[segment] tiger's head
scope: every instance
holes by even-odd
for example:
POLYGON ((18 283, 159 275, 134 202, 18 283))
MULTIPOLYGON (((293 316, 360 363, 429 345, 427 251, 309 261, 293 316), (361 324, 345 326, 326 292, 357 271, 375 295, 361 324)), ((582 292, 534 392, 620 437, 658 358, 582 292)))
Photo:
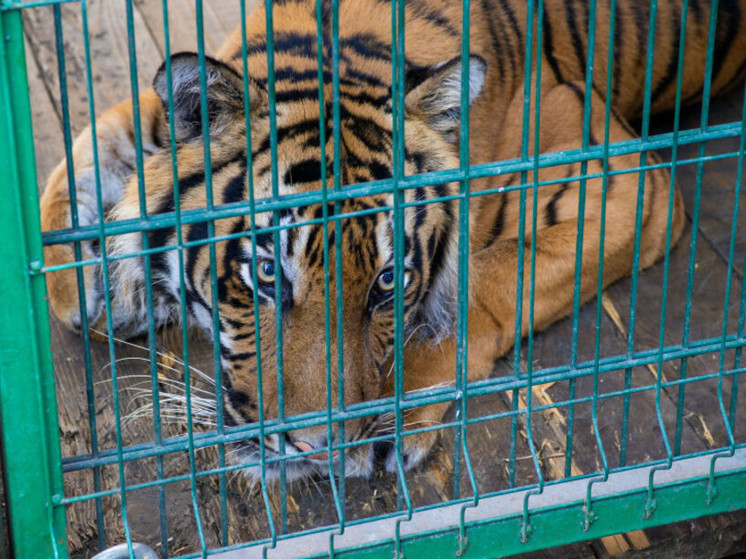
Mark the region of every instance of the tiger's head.
MULTIPOLYGON (((277 60, 273 112, 266 78, 261 68, 242 77, 240 56, 234 65, 207 58, 205 72, 209 153, 204 144, 199 61, 195 54, 172 56, 170 81, 164 64, 153 86, 167 108, 171 97, 174 108, 170 124, 176 138, 180 211, 209 207, 206 194, 211 187, 213 205, 236 204, 235 213, 210 225, 203 221, 183 226, 185 297, 191 317, 209 332, 219 327, 225 424, 239 425, 267 420, 326 410, 343 400, 346 406, 379 398, 384 377, 389 374, 395 335, 394 293, 402 289, 404 340, 413 335, 435 339, 450 332, 455 320, 458 202, 453 199, 459 188, 456 182, 402 190, 403 266, 400 286, 394 274, 395 202, 389 182, 395 171, 390 63, 354 69, 349 61, 340 66, 338 150, 335 154, 331 76, 326 76, 324 113, 321 118, 317 74, 312 63, 300 70, 277 60), (325 154, 328 204, 317 203, 322 187, 322 150, 325 154), (373 182, 373 191, 356 197, 356 185, 373 182), (257 210, 252 219, 246 203, 253 197, 257 210), (213 244, 199 242, 213 236, 221 240, 213 244), (318 198, 312 204, 304 200, 311 192, 318 198), (217 304, 219 318, 214 322, 213 305, 217 304)), ((462 70, 460 57, 429 67, 408 67, 404 103, 404 176, 457 168, 462 70)), ((323 418, 314 425, 264 437, 269 477, 278 474, 280 453, 305 456, 287 461, 288 478, 303 476, 328 464, 328 447, 369 437, 376 423, 371 416, 347 418, 341 438, 340 423, 332 423, 331 433, 323 418)), ((176 205, 169 149, 148 160, 145 181, 155 183, 153 212, 172 211, 176 205)), ((177 298, 178 265, 174 251, 153 258, 154 270, 177 298)), ((368 474, 372 465, 370 444, 345 450, 347 475, 368 474)), ((470 58, 469 102, 479 94, 486 72, 482 58, 470 58)), ((260 440, 250 439, 236 444, 238 462, 259 463, 260 440)), ((151 247, 165 245, 175 231, 151 233, 151 247)), ((258 476, 259 466, 246 468, 258 476)))

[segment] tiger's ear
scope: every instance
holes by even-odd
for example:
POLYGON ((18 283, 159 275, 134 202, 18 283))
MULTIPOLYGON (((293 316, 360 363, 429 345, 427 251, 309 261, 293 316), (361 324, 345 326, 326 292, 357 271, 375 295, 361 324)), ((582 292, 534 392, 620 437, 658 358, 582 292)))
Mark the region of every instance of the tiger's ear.
MULTIPOLYGON (((406 88, 405 105, 408 110, 423 117, 430 126, 442 134, 450 143, 457 143, 461 111, 462 64, 460 56, 450 61, 433 66, 409 70, 406 75, 406 88)), ((471 105, 481 91, 484 84, 487 66, 484 60, 479 56, 471 55, 469 61, 468 103, 471 105)))
MULTIPOLYGON (((186 141, 202 135, 202 113, 199 57, 194 53, 178 53, 171 57, 172 90, 174 109, 173 117, 177 142, 186 141)), ((219 133, 226 125, 237 118, 244 118, 243 78, 231 68, 223 63, 205 56, 206 94, 207 98, 208 120, 211 134, 219 133)), ((168 119, 168 79, 165 61, 158 70, 154 79, 153 86, 162 101, 168 119)), ((252 80, 249 93, 252 108, 264 99, 264 95, 252 80)))

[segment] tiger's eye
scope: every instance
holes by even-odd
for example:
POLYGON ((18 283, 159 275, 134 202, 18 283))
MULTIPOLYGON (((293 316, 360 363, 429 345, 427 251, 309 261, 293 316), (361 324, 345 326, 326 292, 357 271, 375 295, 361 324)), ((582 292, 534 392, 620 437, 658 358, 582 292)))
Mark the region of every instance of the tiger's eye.
MULTIPOLYGON (((376 280, 376 286, 381 292, 388 293, 394 289, 395 285, 395 278, 393 269, 387 269, 380 273, 376 280)), ((404 271, 404 275, 403 282, 405 287, 407 287, 411 278, 411 271, 404 271)))
POLYGON ((389 269, 382 272, 378 277, 376 281, 377 287, 382 291, 387 292, 393 290, 395 281, 394 278, 394 274, 393 270, 389 269))
POLYGON ((257 276, 260 282, 267 284, 274 284, 275 278, 275 266, 273 262, 268 260, 263 260, 259 262, 257 269, 257 276))

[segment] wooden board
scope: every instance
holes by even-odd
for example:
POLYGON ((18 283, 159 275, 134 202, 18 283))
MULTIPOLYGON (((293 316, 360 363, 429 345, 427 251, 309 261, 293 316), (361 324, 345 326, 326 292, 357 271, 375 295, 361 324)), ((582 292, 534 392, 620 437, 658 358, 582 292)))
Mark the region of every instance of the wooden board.
MULTIPOLYGON (((734 331, 743 277, 736 271, 729 302, 724 301, 733 199, 743 194, 735 189, 735 159, 706 164, 699 227, 691 233, 698 241, 690 341, 719 336, 724 306, 728 309, 728 333, 734 331)), ((78 456, 92 451, 90 419, 95 417, 99 449, 116 449, 116 431, 108 344, 93 341, 90 356, 94 409, 89 410, 85 382, 85 356, 80 336, 69 332, 51 319, 63 456, 78 456)), ((530 559, 699 555, 702 549, 725 554, 732 539, 744 537, 743 514, 716 517, 529 554, 530 559), (722 535, 716 543, 710 535, 722 535)), ((24 10, 40 186, 63 154, 60 93, 51 7, 24 10)), ((531 438, 525 413, 518 418, 514 485, 564 477, 567 468, 568 382, 533 387, 532 406, 543 405, 549 409, 531 414, 531 438), (539 457, 539 472, 533 467, 532 452, 539 457)), ((127 518, 133 538, 159 549, 164 541, 170 555, 196 552, 200 547, 192 488, 186 479, 126 493, 127 518), (166 532, 158 519, 161 499, 165 504, 166 532)), ((194 494, 207 548, 269 537, 269 521, 257 486, 249 487, 241 475, 229 474, 225 479, 227 492, 226 524, 221 523, 220 475, 200 476, 194 494)), ((125 3, 91 0, 87 3, 93 65, 94 98, 98 114, 130 92, 125 3)), ((593 407, 588 401, 574 404, 571 475, 602 471, 602 449, 610 468, 620 464, 623 397, 600 399, 597 408, 600 446, 593 428, 593 407)), ((124 445, 153 441, 154 418, 145 406, 152 397, 136 390, 150 387, 147 340, 139 339, 140 349, 121 342, 115 345, 121 416, 129 417, 121 434, 124 445)), ((659 372, 656 367, 636 367, 629 373, 632 387, 648 389, 631 397, 626 463, 639 463, 665 456, 663 434, 655 419, 655 377, 678 379, 680 363, 666 363, 659 372)), ((509 488, 511 419, 507 417, 474 423, 466 431, 477 491, 481 494, 509 488)), ((709 379, 687 385, 680 451, 689 453, 724 444, 725 430, 717 402, 717 381, 709 379)), ((61 6, 73 134, 77 133, 90 122, 79 4, 61 6)), ((447 501, 453 493, 453 430, 445 429, 434 454, 423 467, 407 474, 407 484, 414 507, 447 501)), ((316 479, 291 486, 287 503, 287 529, 291 532, 338 522, 330 480, 316 479)), ((162 2, 153 0, 135 0, 133 18, 137 49, 139 87, 147 88, 164 55, 162 2)), ((397 510, 396 477, 378 468, 370 479, 347 479, 345 512, 348 521, 397 510)), ((625 279, 606 290, 599 331, 601 357, 625 353, 631 283, 625 279)), ((657 265, 640 277, 635 348, 657 348, 663 266, 657 265)), ((688 248, 686 239, 672 252, 664 344, 681 343, 688 248)), ((68 544, 75 557, 89 557, 98 550, 97 510, 92 500, 68 507, 68 544)), ((532 360, 534 371, 570 362, 573 323, 566 319, 535 337, 532 360)), ((128 462, 122 471, 127 486, 155 481, 162 466, 166 478, 190 473, 185 453, 167 454, 160 465, 154 458, 128 462)), ((214 53, 238 20, 238 0, 204 2, 207 54, 214 53)), ((188 0, 168 0, 172 52, 196 50, 195 4, 188 0)), ((161 332, 154 344, 170 356, 157 361, 163 391, 184 375, 172 356, 182 355, 179 330, 161 332)), ((579 313, 578 361, 593 359, 597 309, 592 301, 579 313)), ((100 499, 107 546, 123 540, 121 504, 117 495, 100 499)), ((512 394, 495 394, 469 400, 469 418, 480 418, 510 411, 512 394)), ((68 498, 94 492, 93 470, 65 474, 65 491, 68 498)), ((738 119, 744 98, 738 92, 712 105, 712 117, 722 123, 738 119)), ((660 404, 665 430, 671 440, 679 403, 678 389, 664 389, 660 404)), ((190 342, 191 364, 212 376, 211 345, 195 335, 190 342)), ((687 376, 696 378, 718 369, 712 354, 687 359, 687 376)), ((696 166, 684 165, 677 171, 690 215, 693 202, 696 166)), ((609 394, 625 387, 625 370, 604 373, 599 379, 600 394, 609 394)), ((746 199, 742 201, 736 240, 736 269, 743 263, 746 199)), ((99 470, 101 490, 118 488, 121 474, 109 465, 99 470)), ((217 450, 197 452, 195 466, 199 473, 218 466, 217 450)), ((576 399, 590 396, 594 379, 582 377, 574 385, 576 399)), ((177 419, 164 426, 164 436, 183 434, 185 424, 177 419)), ((496 365, 495 375, 511 374, 513 358, 511 353, 496 365)), ((734 139, 707 146, 707 153, 734 151, 734 139)), ((474 492, 462 460, 461 495, 474 492)), ((280 512, 279 496, 272 494, 270 506, 276 522, 280 512)), ((686 128, 699 123, 695 109, 685 112, 686 128)), ((746 415, 740 405, 736 428, 743 432, 746 415)), ((520 391, 515 404, 525 409, 528 393, 520 391)), ((680 157, 696 156, 695 146, 680 150, 680 157)), ((195 389, 212 390, 207 384, 196 378, 195 389)), ((521 364, 525 371, 527 344, 521 348, 521 364)), ((739 392, 743 398, 746 375, 742 375, 739 392)), ((724 381, 727 404, 731 379, 724 381)), ((726 354, 726 368, 732 365, 733 354, 726 354)))
MULTIPOLYGON (((236 27, 239 21, 240 7, 237 0, 229 0, 220 2, 204 2, 203 7, 203 20, 205 49, 207 55, 214 55, 227 37, 236 27)), ((185 51, 194 52, 198 51, 197 40, 196 9, 195 2, 186 0, 168 0, 168 13, 170 37, 170 53, 185 51)), ((134 3, 156 42, 161 59, 165 54, 164 37, 164 20, 162 3, 149 0, 138 0, 134 3)), ((251 0, 246 2, 247 14, 260 0, 251 0)))
MULTIPOLYGON (((708 162, 703 165, 704 193, 701 197, 699 224, 700 231, 722 259, 727 261, 730 246, 734 207, 736 198, 740 198, 735 239, 735 251, 734 272, 741 280, 743 275, 744 255, 746 251, 746 200, 743 186, 739 187, 736 180, 739 159, 736 155, 739 144, 738 138, 728 138, 706 143, 704 152, 706 156, 732 154, 727 158, 708 162)), ((744 85, 739 83, 729 95, 711 104, 708 121, 709 125, 723 124, 741 120, 744 103, 744 85)), ((697 183, 696 177, 697 165, 689 162, 678 167, 679 186, 687 201, 688 215, 692 218, 693 201, 697 183)), ((701 120, 701 106, 695 106, 683 111, 681 119, 681 130, 699 128, 701 120)), ((693 160, 699 153, 699 143, 680 146, 677 159, 681 161, 693 160)), ((671 131, 672 115, 666 115, 652 121, 652 133, 671 131)), ((662 155, 670 160, 670 150, 663 150, 662 155)))

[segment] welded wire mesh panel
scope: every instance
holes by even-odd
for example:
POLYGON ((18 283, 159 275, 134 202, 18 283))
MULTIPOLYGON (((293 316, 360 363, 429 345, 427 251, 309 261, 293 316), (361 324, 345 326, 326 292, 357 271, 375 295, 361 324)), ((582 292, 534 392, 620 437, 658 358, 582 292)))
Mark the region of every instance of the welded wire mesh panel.
POLYGON ((0 1, 4 172, 8 310, 1 323, 0 405, 11 536, 16 557, 88 556, 119 543, 145 543, 164 557, 323 556, 503 556, 630 531, 625 542, 648 547, 645 528, 746 507, 742 390, 746 311, 742 177, 746 123, 744 89, 746 6, 739 2, 600 0, 587 3, 315 0, 209 2, 205 1, 0 1))

